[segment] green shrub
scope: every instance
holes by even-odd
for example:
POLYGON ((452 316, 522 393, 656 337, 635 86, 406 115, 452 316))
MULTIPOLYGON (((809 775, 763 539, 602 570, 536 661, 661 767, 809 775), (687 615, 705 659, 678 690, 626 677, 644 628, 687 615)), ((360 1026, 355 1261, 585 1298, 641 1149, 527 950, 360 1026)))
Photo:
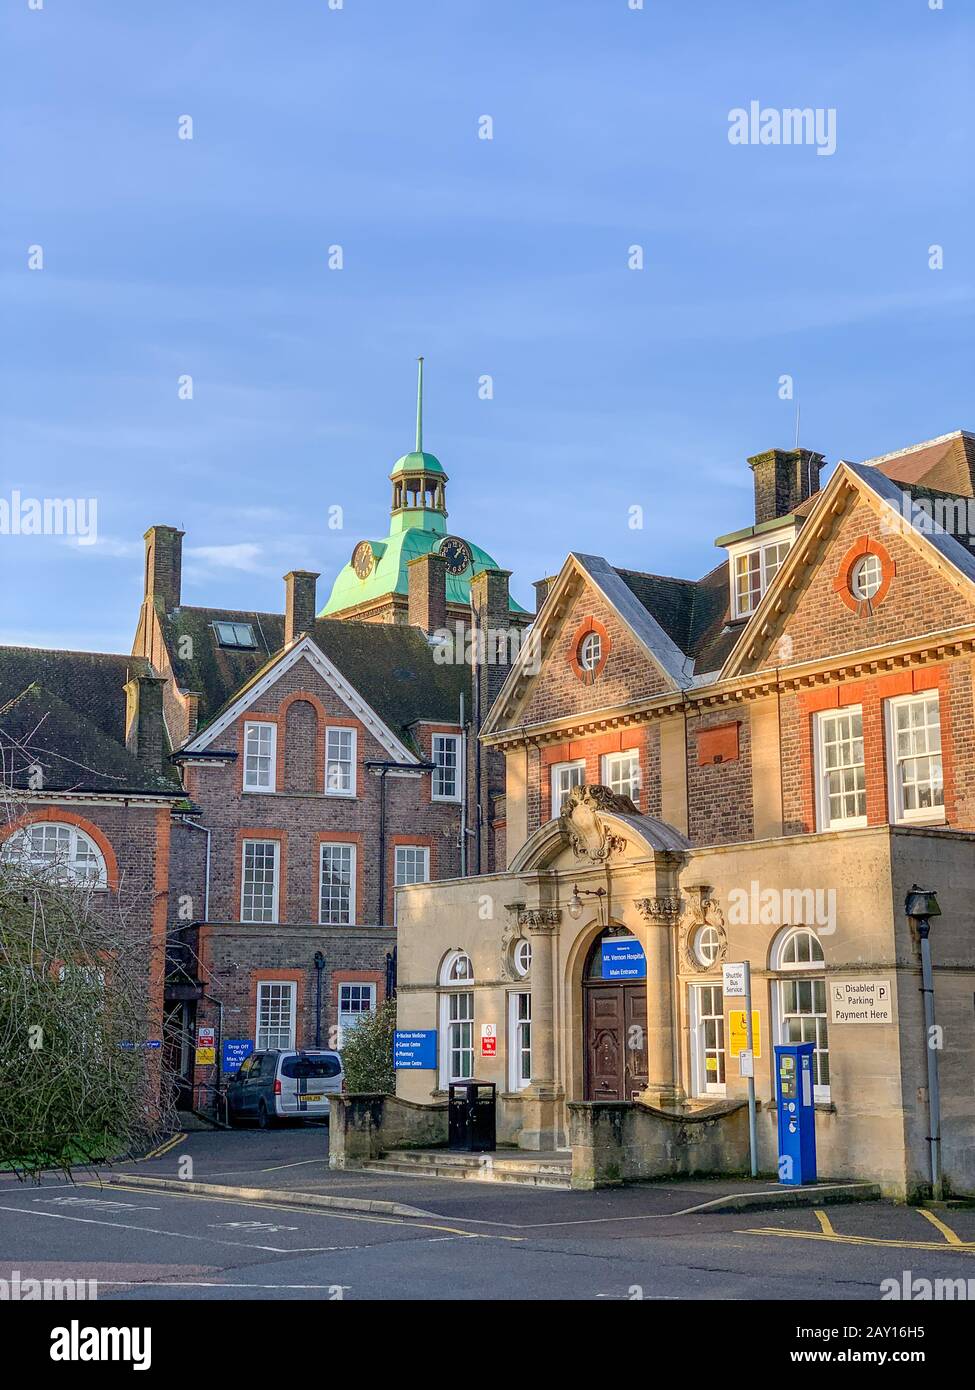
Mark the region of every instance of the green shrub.
POLYGON ((387 1000, 372 1013, 362 1015, 354 1027, 345 1031, 341 1052, 345 1077, 345 1088, 350 1093, 374 1093, 393 1094, 395 1090, 395 1073, 393 1063, 393 1035, 396 1024, 396 1000, 387 1000))

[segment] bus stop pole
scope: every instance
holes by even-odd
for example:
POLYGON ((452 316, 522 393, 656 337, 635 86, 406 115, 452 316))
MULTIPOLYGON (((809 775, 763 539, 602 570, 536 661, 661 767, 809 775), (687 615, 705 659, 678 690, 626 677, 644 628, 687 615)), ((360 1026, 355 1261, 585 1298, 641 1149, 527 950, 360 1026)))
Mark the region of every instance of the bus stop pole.
POLYGON ((752 1002, 750 968, 750 962, 746 960, 744 964, 744 996, 746 1047, 750 1061, 750 1072, 747 1079, 748 1087, 749 1139, 751 1177, 757 1177, 756 1097, 755 1090, 752 1015, 752 1002))

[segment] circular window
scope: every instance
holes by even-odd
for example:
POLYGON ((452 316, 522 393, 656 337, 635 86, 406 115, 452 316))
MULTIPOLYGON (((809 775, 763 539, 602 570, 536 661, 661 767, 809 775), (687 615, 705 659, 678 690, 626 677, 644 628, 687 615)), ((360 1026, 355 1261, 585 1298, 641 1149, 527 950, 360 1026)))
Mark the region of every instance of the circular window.
POLYGON ((698 962, 706 968, 714 965, 720 952, 720 937, 716 928, 710 925, 704 925, 698 932, 694 940, 694 954, 698 962))
POLYGON ((527 976, 531 968, 532 950, 530 941, 523 939, 516 943, 513 957, 515 968, 518 974, 523 977, 527 976))
POLYGON ((578 651, 579 663, 584 671, 594 671, 598 665, 602 654, 602 646, 600 634, 591 631, 583 638, 578 651))
POLYGON ((850 586, 853 597, 860 601, 869 600, 877 593, 882 583, 883 573, 880 558, 875 554, 869 553, 855 563, 851 575, 850 586))

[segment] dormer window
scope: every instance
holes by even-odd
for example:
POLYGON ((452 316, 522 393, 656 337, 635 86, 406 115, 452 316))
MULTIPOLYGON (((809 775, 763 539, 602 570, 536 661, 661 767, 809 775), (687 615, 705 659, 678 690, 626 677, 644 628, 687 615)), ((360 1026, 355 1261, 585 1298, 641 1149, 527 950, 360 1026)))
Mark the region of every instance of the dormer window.
POLYGON ((738 551, 732 558, 733 592, 733 613, 736 618, 747 617, 756 609, 791 547, 791 540, 781 540, 738 551))
POLYGON ((257 645, 252 625, 247 623, 223 621, 218 621, 213 624, 219 645, 223 647, 239 649, 255 649, 257 645))

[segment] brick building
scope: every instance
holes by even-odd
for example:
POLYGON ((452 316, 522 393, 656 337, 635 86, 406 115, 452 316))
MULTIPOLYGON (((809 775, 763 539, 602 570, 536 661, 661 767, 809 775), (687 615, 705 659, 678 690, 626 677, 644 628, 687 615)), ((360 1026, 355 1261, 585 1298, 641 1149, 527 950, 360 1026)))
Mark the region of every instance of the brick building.
POLYGON ((125 929, 147 961, 144 1042, 162 1043, 168 888, 173 814, 183 799, 182 789, 168 761, 159 682, 146 661, 130 655, 0 647, 0 855, 18 863, 23 859, 91 886, 91 901, 97 912, 125 914, 125 929))
POLYGON ((145 589, 133 648, 161 678, 166 726, 191 809, 174 830, 170 894, 170 963, 166 1006, 182 1041, 179 1063, 185 1102, 210 1109, 226 1078, 220 1042, 273 1046, 335 1045, 359 1013, 382 1002, 395 965, 394 886, 492 869, 503 812, 504 759, 476 737, 530 616, 509 598, 508 577, 479 546, 446 532, 446 475, 435 457, 422 451, 419 395, 417 450, 396 463, 390 533, 382 542, 360 542, 318 617, 315 573, 294 570, 285 576, 282 612, 246 612, 185 605, 181 597, 182 531, 158 525, 146 532, 145 589), (489 627, 515 639, 498 650, 467 639, 489 627), (214 1029, 214 1060, 196 1049, 201 1029, 214 1029))
POLYGON ((500 1085, 502 1137, 532 1149, 571 1145, 577 1179, 693 1169, 695 1163, 741 1165, 737 1115, 745 1085, 735 1060, 736 1003, 722 998, 722 962, 750 960, 761 1049, 755 1060, 763 1167, 775 1169, 775 1119, 771 1043, 813 1041, 821 1174, 873 1177, 900 1195, 924 1188, 932 1159, 917 935, 904 910, 912 882, 938 891, 942 912, 931 935, 939 1023, 943 1024, 941 1159, 950 1186, 975 1191, 975 1040, 970 1003, 975 980, 975 924, 969 888, 975 837, 975 558, 975 436, 961 431, 862 464, 840 463, 821 489, 822 456, 803 449, 754 456, 755 520, 716 541, 724 560, 699 582, 615 568, 602 558, 575 552, 542 588, 534 662, 515 661, 481 733, 506 760, 505 874, 399 890, 400 1026, 438 1030, 438 1067, 399 1072, 399 1095, 414 1102, 438 1100, 448 1080, 473 1072, 500 1085), (603 942, 635 937, 646 961, 643 978, 614 983, 600 974, 603 942), (893 996, 887 1017, 852 1018, 835 1003, 850 988, 893 996), (484 1025, 496 1028, 497 1052, 478 1047, 484 1025), (478 907, 487 895, 496 906, 489 921, 478 907))

